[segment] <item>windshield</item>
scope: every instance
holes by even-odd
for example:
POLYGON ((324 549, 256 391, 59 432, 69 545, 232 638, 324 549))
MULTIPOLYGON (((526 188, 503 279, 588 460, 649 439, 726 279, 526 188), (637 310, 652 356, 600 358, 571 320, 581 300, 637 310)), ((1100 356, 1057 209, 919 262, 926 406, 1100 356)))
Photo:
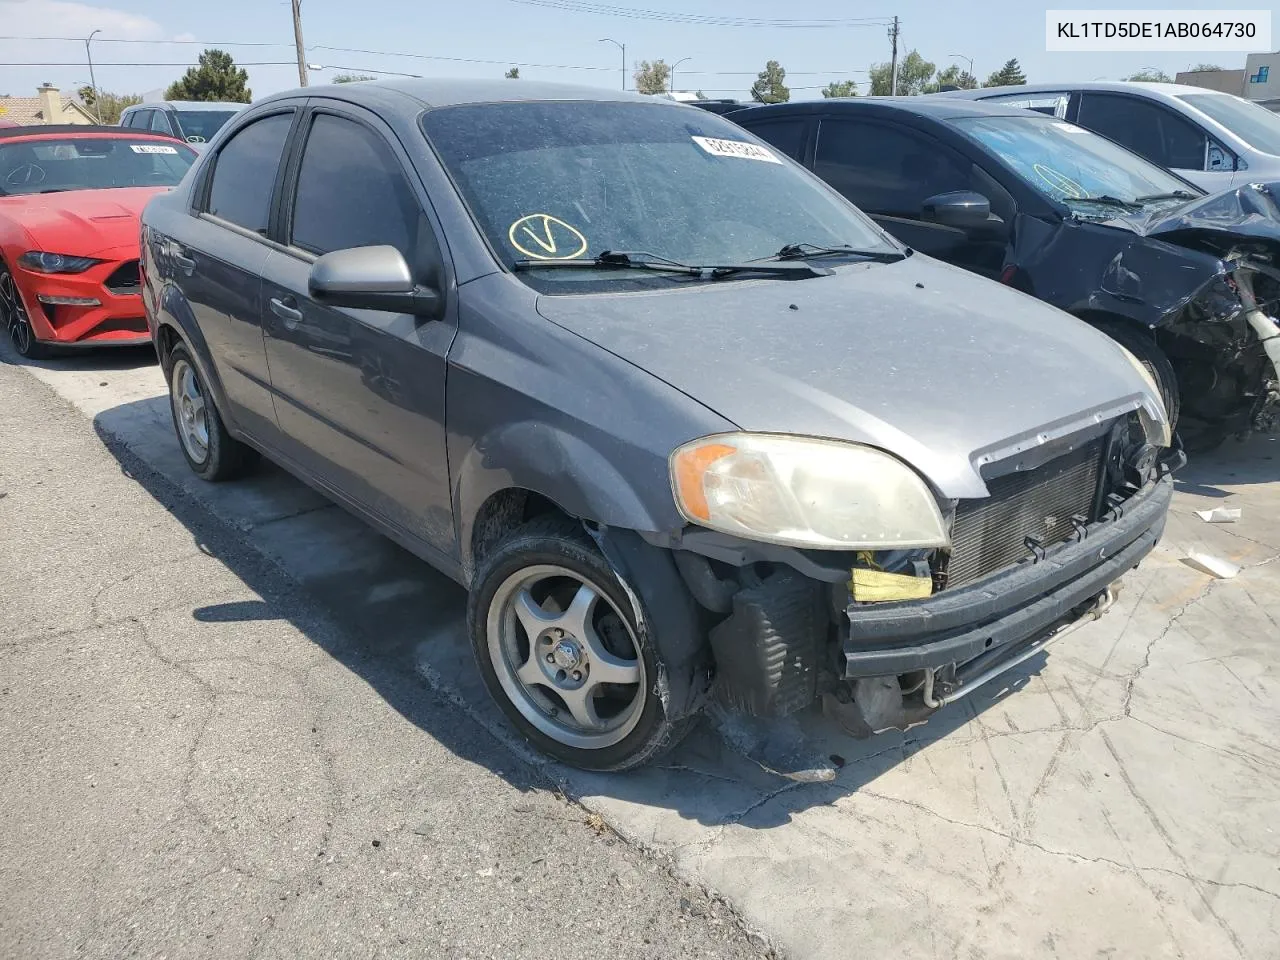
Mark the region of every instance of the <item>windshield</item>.
POLYGON ((98 137, 90 137, 20 141, 0 145, 0 195, 14 195, 138 186, 173 186, 179 183, 197 156, 188 146, 156 139, 98 137))
POLYGON ((1269 154, 1280 155, 1280 117, 1260 105, 1232 95, 1193 94, 1179 96, 1183 101, 1205 114, 1226 128, 1255 149, 1269 154))
POLYGON ((954 120, 954 124, 997 155, 1040 192, 1057 201, 1081 200, 1090 197, 1110 197, 1130 204, 1142 198, 1172 193, 1197 194, 1197 190, 1163 169, 1097 134, 1068 123, 1028 113, 1025 117, 973 117, 954 120))
POLYGON ((225 123, 235 115, 235 111, 226 110, 212 111, 190 111, 182 110, 171 115, 177 120, 181 136, 189 142, 196 143, 208 142, 225 123))
MULTIPOLYGON (((899 249, 872 223, 831 190, 741 128, 705 111, 662 104, 586 101, 481 103, 436 109, 423 116, 423 127, 495 252, 509 267, 518 261, 589 260, 606 251, 641 251, 689 265, 733 264, 775 256, 785 245, 798 243, 891 253, 899 249)), ((541 282, 608 281, 610 277, 573 270, 535 270, 541 282)), ((660 276, 650 275, 645 282, 663 282, 660 276)))

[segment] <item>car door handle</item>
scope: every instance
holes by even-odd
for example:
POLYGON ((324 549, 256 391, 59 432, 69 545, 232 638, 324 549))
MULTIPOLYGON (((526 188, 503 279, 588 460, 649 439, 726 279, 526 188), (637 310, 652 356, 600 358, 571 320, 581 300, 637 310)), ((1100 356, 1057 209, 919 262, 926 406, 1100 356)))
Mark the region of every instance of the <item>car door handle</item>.
POLYGON ((272 312, 283 320, 287 328, 292 329, 302 320, 302 312, 297 307, 296 300, 292 297, 284 298, 270 298, 270 305, 272 312))

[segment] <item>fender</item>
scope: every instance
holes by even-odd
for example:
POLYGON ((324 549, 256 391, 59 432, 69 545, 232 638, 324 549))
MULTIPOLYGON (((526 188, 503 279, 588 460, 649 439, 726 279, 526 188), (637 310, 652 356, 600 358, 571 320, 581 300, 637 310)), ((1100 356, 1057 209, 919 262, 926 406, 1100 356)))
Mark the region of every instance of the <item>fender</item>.
MULTIPOLYGON (((173 283, 163 282, 159 302, 156 307, 155 322, 157 343, 161 328, 168 328, 189 351, 202 381, 212 394, 215 405, 226 426, 233 436, 239 436, 240 432, 232 420, 222 383, 207 343, 186 299, 173 283)), ((166 363, 165 376, 169 373, 166 363)))
POLYGON ((541 495, 572 517, 615 528, 653 532, 676 529, 683 525, 670 496, 665 461, 635 447, 629 450, 635 461, 624 474, 610 459, 587 442, 557 426, 526 421, 498 425, 471 444, 460 463, 453 467, 453 497, 463 569, 472 570, 472 536, 476 517, 487 498, 504 489, 519 488, 541 495), (666 501, 665 508, 655 501, 658 494, 666 501), (650 492, 647 500, 640 491, 650 492))

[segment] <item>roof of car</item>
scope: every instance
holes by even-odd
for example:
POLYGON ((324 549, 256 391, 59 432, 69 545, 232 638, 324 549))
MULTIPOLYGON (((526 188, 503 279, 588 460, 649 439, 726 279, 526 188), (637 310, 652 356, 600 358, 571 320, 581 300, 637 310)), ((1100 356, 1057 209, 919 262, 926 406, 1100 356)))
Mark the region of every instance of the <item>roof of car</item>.
POLYGON ((928 95, 933 99, 945 98, 956 99, 978 99, 990 96, 1002 96, 1020 93, 1034 94, 1043 93, 1057 93, 1078 90, 1089 90, 1146 94, 1158 99, 1194 94, 1204 94, 1230 96, 1226 93, 1183 84, 1156 82, 1118 81, 1075 81, 1059 83, 1041 83, 951 91, 928 95))
POLYGON ((158 101, 156 102, 145 102, 131 105, 123 112, 134 112, 145 109, 167 108, 178 112, 201 111, 224 109, 238 111, 248 105, 240 102, 184 101, 158 101))
POLYGON ((10 139, 55 136, 61 138, 71 135, 101 135, 106 134, 121 137, 135 138, 141 136, 150 136, 160 139, 173 140, 170 136, 140 130, 126 129, 117 126, 101 125, 84 125, 67 124, 63 125, 40 125, 0 128, 0 139, 10 139))
POLYGON ((684 105, 664 97, 652 97, 600 87, 552 83, 519 79, 443 79, 395 78, 306 87, 284 92, 265 99, 273 100, 294 96, 333 96, 356 103, 383 101, 389 92, 409 97, 425 106, 438 107, 482 103, 540 100, 615 101, 635 101, 654 102, 675 107, 684 105))
POLYGON ((922 96, 904 97, 865 97, 839 98, 754 106, 727 114, 731 120, 747 119, 751 116, 783 111, 827 113, 854 110, 888 110, 905 112, 940 120, 946 120, 977 116, 1010 116, 1027 117, 1029 112, 1023 109, 974 101, 922 96))

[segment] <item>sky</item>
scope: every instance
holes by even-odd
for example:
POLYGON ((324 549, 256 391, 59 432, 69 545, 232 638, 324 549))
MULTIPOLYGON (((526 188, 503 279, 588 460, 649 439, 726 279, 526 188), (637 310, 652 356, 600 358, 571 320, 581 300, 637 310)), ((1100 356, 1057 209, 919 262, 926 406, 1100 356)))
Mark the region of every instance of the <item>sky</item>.
MULTIPOLYGON (((775 0, 604 0, 590 4, 615 10, 605 14, 563 9, 577 0, 301 0, 308 62, 330 68, 311 73, 312 84, 349 70, 396 71, 426 76, 501 77, 509 65, 520 65, 520 77, 614 87, 622 84, 622 52, 606 36, 626 45, 627 83, 637 60, 686 60, 676 69, 675 88, 746 100, 753 77, 772 58, 785 67, 793 99, 814 99, 831 80, 855 79, 864 93, 869 66, 889 59, 889 40, 883 23, 797 27, 680 22, 691 17, 777 20, 790 17, 887 19, 897 13, 901 21, 901 51, 917 50, 940 67, 973 59, 975 73, 982 79, 1016 56, 1030 81, 1117 79, 1148 66, 1173 74, 1203 60, 1231 68, 1244 66, 1245 54, 1125 53, 1046 53, 1043 12, 1077 4, 1034 5, 1021 0, 986 0, 982 5, 935 0, 870 0, 797 14, 775 0), (668 12, 667 20, 645 12, 668 12)), ((16 37, 83 37, 100 28, 92 48, 97 84, 105 91, 140 94, 160 90, 179 77, 205 46, 221 46, 247 67, 255 97, 298 86, 289 0, 116 0, 104 5, 56 0, 0 0, 0 93, 30 96, 43 81, 69 91, 89 82, 83 41, 8 39, 16 37), (173 66, 124 65, 158 62, 173 66)), ((1124 0, 1124 9, 1203 9, 1214 4, 1124 0)))

